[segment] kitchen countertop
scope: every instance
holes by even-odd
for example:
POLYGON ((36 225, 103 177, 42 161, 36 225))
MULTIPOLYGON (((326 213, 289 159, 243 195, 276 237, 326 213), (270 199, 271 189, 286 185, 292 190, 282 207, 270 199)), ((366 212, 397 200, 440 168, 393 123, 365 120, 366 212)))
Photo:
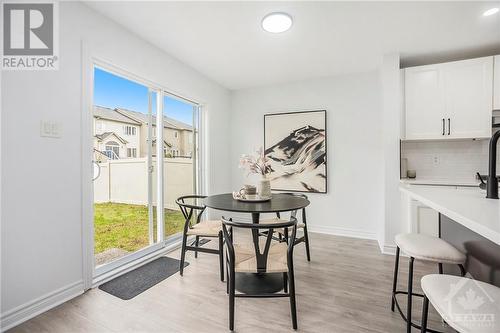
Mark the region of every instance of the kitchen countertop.
POLYGON ((431 186, 405 184, 401 183, 400 189, 403 193, 446 216, 476 233, 500 245, 500 200, 486 199, 486 191, 475 188, 462 188, 431 186))
POLYGON ((416 178, 412 179, 406 178, 402 178, 404 179, 400 179, 400 182, 405 184, 424 185, 431 185, 454 186, 462 186, 475 187, 479 186, 480 181, 473 179, 434 179, 416 178))

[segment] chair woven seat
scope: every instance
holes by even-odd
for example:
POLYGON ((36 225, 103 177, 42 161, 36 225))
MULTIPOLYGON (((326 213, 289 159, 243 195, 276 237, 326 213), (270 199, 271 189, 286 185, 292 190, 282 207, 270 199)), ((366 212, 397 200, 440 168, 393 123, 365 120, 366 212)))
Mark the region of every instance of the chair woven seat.
MULTIPOLYGON (((265 224, 282 223, 288 221, 283 219, 282 219, 275 217, 274 218, 264 219, 259 221, 260 224, 265 224)), ((277 228, 279 229, 274 229, 274 231, 279 233, 284 234, 284 228, 277 228)), ((306 227, 305 226, 305 224, 303 223, 297 223, 297 227, 298 229, 306 227)))
MULTIPOLYGON (((254 244, 234 244, 235 260, 235 272, 258 273, 254 244)), ((284 272, 288 272, 287 257, 287 245, 284 243, 275 243, 270 246, 269 253, 267 259, 266 272, 271 273, 284 272)), ((261 242, 261 248, 264 248, 264 242, 261 242)))
POLYGON ((206 220, 208 221, 203 221, 194 225, 193 227, 189 228, 186 234, 189 235, 204 236, 213 237, 217 237, 222 229, 222 222, 219 220, 206 220))

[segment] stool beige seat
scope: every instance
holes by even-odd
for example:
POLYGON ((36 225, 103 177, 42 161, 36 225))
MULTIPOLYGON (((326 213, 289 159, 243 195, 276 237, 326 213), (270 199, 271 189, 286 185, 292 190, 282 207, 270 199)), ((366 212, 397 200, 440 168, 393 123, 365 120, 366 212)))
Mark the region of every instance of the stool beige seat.
POLYGON ((421 286, 424 293, 424 302, 422 310, 422 324, 421 332, 428 332, 427 326, 428 308, 430 302, 447 324, 460 333, 496 333, 500 332, 500 288, 487 283, 463 277, 449 275, 435 274, 425 275, 421 280, 421 286))
POLYGON ((458 264, 456 265, 465 263, 466 256, 452 245, 440 238, 424 234, 410 233, 405 234, 400 234, 396 235, 395 240, 396 245, 407 255, 420 260, 439 263, 458 264))
MULTIPOLYGON (((458 265, 461 274, 465 276, 465 269, 463 266, 466 260, 466 256, 461 252, 450 244, 439 238, 423 234, 409 233, 399 234, 395 237, 396 249, 396 253, 391 304, 391 311, 394 311, 396 306, 401 316, 407 323, 407 333, 411 333, 411 326, 421 330, 421 326, 412 322, 412 296, 423 297, 425 295, 413 293, 413 267, 415 259, 425 261, 437 263, 440 275, 443 271, 443 264, 449 264, 458 265), (408 280, 407 291, 397 291, 397 285, 400 251, 402 251, 410 257, 409 262, 408 280), (407 310, 405 315, 400 307, 396 297, 399 294, 407 294, 407 310)), ((433 330, 427 330, 431 332, 437 332, 433 330)))

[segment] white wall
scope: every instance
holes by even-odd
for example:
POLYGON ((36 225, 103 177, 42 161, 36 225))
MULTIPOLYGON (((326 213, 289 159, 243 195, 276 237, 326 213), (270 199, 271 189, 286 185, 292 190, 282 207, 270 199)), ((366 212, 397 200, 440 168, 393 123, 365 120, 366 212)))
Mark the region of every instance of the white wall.
POLYGON ((313 231, 376 239, 378 225, 382 224, 383 202, 383 168, 382 117, 380 105, 380 80, 377 72, 363 73, 252 89, 240 90, 233 93, 231 108, 231 153, 229 162, 232 172, 231 176, 233 189, 238 189, 244 183, 250 181, 245 178, 243 170, 238 169, 238 160, 241 154, 248 153, 263 145, 263 114, 268 113, 290 111, 327 109, 328 161, 328 194, 310 194, 311 204, 308 213, 308 227, 313 231))
POLYGON ((402 212, 400 207, 401 195, 399 189, 400 145, 402 117, 402 91, 400 65, 400 59, 399 54, 389 54, 384 57, 380 72, 382 95, 383 130, 384 136, 383 144, 384 174, 384 189, 383 193, 384 199, 384 222, 379 230, 378 240, 381 250, 385 253, 390 253, 395 251, 394 242, 394 236, 402 230, 402 212))
MULTIPOLYGON (((2 223, 1 246, 1 305, 2 327, 6 328, 82 291, 82 167, 81 99, 82 95, 82 61, 81 40, 86 40, 93 54, 133 73, 162 85, 175 92, 200 101, 205 105, 209 142, 207 169, 210 192, 228 191, 230 187, 229 165, 217 161, 227 161, 229 156, 228 141, 229 124, 227 117, 230 93, 181 63, 80 3, 63 1, 60 5, 60 67, 59 71, 35 72, 2 72, 2 107, 1 142, 2 159, 1 218, 2 223), (41 119, 57 121, 62 124, 62 137, 58 139, 41 138, 39 134, 41 119)), ((90 127, 88 135, 83 135, 84 140, 91 140, 90 127)))

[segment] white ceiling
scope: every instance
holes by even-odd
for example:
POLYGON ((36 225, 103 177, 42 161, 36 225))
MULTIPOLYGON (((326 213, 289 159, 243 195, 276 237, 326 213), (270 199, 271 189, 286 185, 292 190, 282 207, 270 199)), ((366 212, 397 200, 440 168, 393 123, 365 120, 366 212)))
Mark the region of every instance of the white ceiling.
POLYGON ((398 52, 402 55, 403 65, 413 65, 434 61, 456 59, 500 53, 500 14, 484 18, 481 13, 494 6, 500 6, 500 2, 164 2, 107 2, 88 2, 89 6, 107 16, 213 80, 230 89, 236 89, 356 72, 375 70, 381 62, 384 53, 398 52), (263 16, 274 11, 284 11, 293 16, 294 24, 288 32, 276 35, 263 31, 260 25, 263 16))

